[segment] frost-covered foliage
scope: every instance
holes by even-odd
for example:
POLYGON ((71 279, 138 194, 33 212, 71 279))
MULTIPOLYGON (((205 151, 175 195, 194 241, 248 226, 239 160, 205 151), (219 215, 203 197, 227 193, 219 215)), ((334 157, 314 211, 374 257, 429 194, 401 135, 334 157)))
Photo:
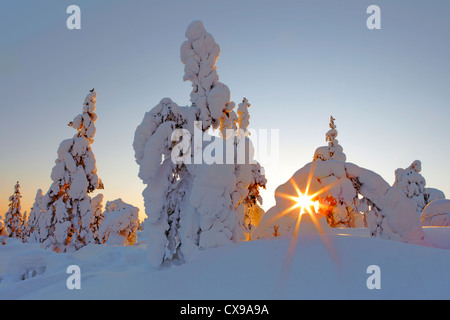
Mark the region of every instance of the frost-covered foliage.
POLYGON ((45 212, 39 226, 41 243, 44 248, 50 248, 57 252, 74 251, 94 241, 91 227, 94 217, 90 193, 98 189, 103 189, 103 185, 97 174, 96 160, 91 147, 96 130, 95 125, 97 118, 95 113, 96 103, 96 93, 94 89, 86 96, 83 106, 83 112, 77 116, 68 124, 78 132, 72 139, 64 140, 58 148, 58 156, 51 174, 51 178, 53 182, 44 198, 40 207, 45 212))
POLYGON ((330 204, 326 199, 330 195, 339 202, 335 205, 344 205, 348 201, 354 201, 356 194, 363 198, 359 201, 360 211, 366 211, 367 225, 372 236, 407 242, 420 242, 425 238, 419 220, 413 205, 399 190, 391 186, 376 173, 353 164, 336 160, 316 161, 309 163, 295 173, 289 181, 277 188, 275 193, 276 203, 265 215, 255 233, 256 238, 270 238, 289 234, 296 222, 299 214, 298 209, 294 209, 292 197, 297 196, 297 189, 303 193, 307 190, 310 195, 316 194, 314 200, 318 200, 320 204, 319 212, 325 212, 330 204))
POLYGON ((126 246, 135 244, 137 240, 136 234, 139 224, 139 209, 122 201, 121 198, 113 201, 108 201, 106 204, 105 210, 103 214, 104 220, 101 224, 98 232, 101 242, 110 245, 119 245, 126 246))
POLYGON ((0 221, 0 245, 2 245, 6 244, 7 239, 9 235, 8 236, 8 231, 6 226, 3 220, 1 218, 0 221))
POLYGON ((14 188, 14 193, 9 199, 9 207, 8 211, 4 214, 4 221, 10 238, 22 238, 21 229, 22 219, 23 219, 21 211, 21 199, 22 197, 20 193, 20 185, 18 180, 14 188))
MULTIPOLYGON (((140 167, 139 176, 147 186, 143 192, 147 218, 144 229, 147 236, 150 261, 153 266, 158 266, 167 261, 175 260, 182 262, 188 260, 200 249, 220 246, 233 241, 245 240, 244 220, 247 206, 256 206, 256 202, 244 201, 250 193, 254 194, 259 185, 251 185, 253 181, 264 181, 257 176, 262 174, 262 169, 252 171, 253 153, 249 154, 246 163, 236 161, 238 150, 252 150, 249 139, 244 135, 236 134, 238 117, 234 111, 235 105, 230 99, 230 92, 227 86, 219 82, 215 66, 220 50, 213 37, 207 33, 201 22, 197 21, 190 24, 186 32, 187 41, 181 47, 181 60, 185 66, 184 80, 192 81, 191 106, 181 107, 168 98, 162 99, 158 105, 148 112, 136 130, 133 146, 136 160, 140 167), (211 128, 220 130, 222 137, 213 137, 206 132, 211 128), (218 152, 224 149, 226 144, 228 154, 218 152), (208 157, 208 161, 202 158, 205 153, 208 157)), ((249 117, 247 111, 242 110, 241 122, 246 128, 249 117)), ((245 100, 244 108, 248 107, 245 100)))
POLYGON ((343 152, 343 148, 339 144, 337 138, 338 132, 334 123, 335 119, 330 115, 330 125, 329 123, 330 130, 326 134, 326 141, 328 142, 328 146, 325 146, 317 148, 314 155, 313 161, 320 160, 325 161, 330 159, 335 160, 346 161, 346 156, 343 152))
POLYGON ((436 200, 431 202, 426 205, 421 214, 421 221, 424 226, 450 226, 450 200, 442 199, 444 200, 436 200))
POLYGON ((418 159, 405 169, 400 168, 395 171, 395 181, 393 185, 406 195, 407 198, 412 200, 419 215, 421 214, 425 206, 432 201, 445 199, 445 194, 440 190, 432 188, 426 188, 426 179, 420 174, 422 167, 421 162, 418 159))

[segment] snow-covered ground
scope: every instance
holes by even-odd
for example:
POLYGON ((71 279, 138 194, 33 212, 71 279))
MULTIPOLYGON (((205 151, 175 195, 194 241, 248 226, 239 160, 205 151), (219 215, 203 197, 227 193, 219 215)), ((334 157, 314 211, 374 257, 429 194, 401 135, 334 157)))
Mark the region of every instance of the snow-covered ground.
POLYGON ((201 251, 191 262, 158 270, 151 268, 148 262, 145 242, 132 247, 89 245, 74 253, 54 253, 31 244, 24 244, 11 239, 7 245, 0 247, 0 299, 226 299, 240 300, 257 299, 450 299, 450 227, 425 227, 425 232, 428 240, 435 248, 414 245, 368 237, 366 229, 337 229, 321 238, 318 234, 299 235, 292 259, 285 259, 291 239, 260 240, 247 242, 201 251), (66 273, 68 265, 79 265, 81 272, 81 289, 69 290, 65 284, 70 274, 66 273), (378 265, 381 271, 381 289, 368 290, 366 283, 371 274, 366 273, 369 265, 378 265), (292 262, 288 266, 284 265, 285 260, 292 262))

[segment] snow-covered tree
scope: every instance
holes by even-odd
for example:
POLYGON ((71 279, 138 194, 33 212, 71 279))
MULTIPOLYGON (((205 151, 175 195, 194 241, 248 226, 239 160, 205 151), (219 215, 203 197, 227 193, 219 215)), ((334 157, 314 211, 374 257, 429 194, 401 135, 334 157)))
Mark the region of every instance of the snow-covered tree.
POLYGON ((246 98, 243 98, 243 101, 238 106, 237 112, 239 129, 245 134, 247 134, 249 124, 250 120, 250 117, 248 109, 251 106, 246 98))
POLYGON ((28 221, 28 213, 26 210, 23 214, 21 223, 19 228, 20 238, 23 241, 21 242, 26 242, 27 237, 28 221))
MULTIPOLYGON (((316 172, 312 172, 313 180, 315 177, 326 191, 317 198, 321 205, 319 211, 327 217, 327 221, 330 227, 360 227, 364 226, 363 216, 359 211, 366 209, 365 203, 365 199, 359 199, 357 191, 350 180, 343 176, 331 174, 326 177, 315 176, 316 172)), ((343 148, 339 144, 337 139, 338 131, 336 130, 335 119, 330 115, 330 129, 325 135, 328 146, 318 147, 314 153, 313 162, 322 161, 346 161, 346 156, 343 152, 343 148)), ((322 165, 319 163, 315 163, 314 168, 322 165)))
POLYGON ((5 245, 8 237, 8 231, 6 226, 3 220, 1 218, 0 220, 0 245, 5 245))
POLYGON ((137 231, 139 224, 139 209, 122 201, 121 198, 113 201, 109 201, 106 203, 105 212, 103 213, 104 219, 98 232, 101 243, 112 245, 119 245, 123 246, 134 245, 137 241, 136 231, 137 231))
POLYGON ((4 214, 4 221, 10 238, 21 238, 21 226, 23 217, 21 211, 21 199, 22 197, 20 191, 20 185, 18 180, 14 188, 14 193, 9 199, 9 207, 8 211, 4 214))
POLYGON ((321 216, 325 216, 329 227, 358 227, 367 226, 372 236, 415 243, 422 242, 424 237, 420 222, 411 202, 396 188, 391 186, 375 172, 359 167, 354 164, 346 162, 346 157, 336 139, 337 131, 334 123, 335 119, 330 117, 330 129, 325 136, 329 146, 317 148, 313 160, 295 173, 288 181, 277 188, 275 193, 276 203, 264 216, 254 234, 254 238, 269 238, 291 234, 299 218, 299 198, 309 197, 310 203, 316 202, 319 206, 313 210, 321 216))
POLYGON ((93 198, 92 198, 91 202, 93 213, 93 219, 92 219, 90 228, 94 239, 96 244, 101 244, 102 242, 99 232, 100 227, 104 219, 104 216, 102 212, 103 206, 102 201, 103 203, 103 194, 98 194, 98 195, 93 198))
POLYGON ((252 236, 253 232, 259 224, 265 212, 265 211, 259 206, 263 204, 263 200, 260 194, 260 188, 266 188, 267 179, 266 179, 263 171, 265 170, 257 163, 252 165, 252 180, 247 189, 248 191, 247 195, 241 203, 244 205, 244 218, 237 222, 241 225, 241 229, 244 233, 245 239, 247 241, 252 240, 252 236))
POLYGON ((95 125, 97 118, 95 113, 96 103, 96 93, 93 88, 84 100, 82 113, 75 117, 68 125, 78 131, 72 139, 65 140, 59 145, 58 156, 51 174, 52 184, 43 200, 41 209, 45 210, 43 222, 40 226, 42 246, 58 252, 74 251, 94 241, 91 229, 94 217, 90 193, 98 189, 103 189, 103 185, 97 174, 96 160, 91 147, 96 130, 95 125))
POLYGON ((44 196, 41 189, 38 189, 37 194, 36 192, 35 200, 29 214, 28 219, 27 227, 25 232, 24 241, 30 243, 40 243, 39 226, 39 222, 42 218, 42 214, 43 210, 41 209, 42 205, 42 200, 44 196))
POLYGON ((418 214, 420 215, 427 204, 435 200, 441 200, 445 199, 445 194, 440 190, 432 188, 426 188, 426 179, 420 174, 422 167, 420 160, 415 160, 410 166, 405 169, 399 168, 395 171, 395 181, 393 185, 404 193, 408 199, 411 199, 415 205, 418 214))
MULTIPOLYGON (((147 218, 144 229, 147 236, 150 261, 153 266, 158 266, 169 260, 188 261, 198 250, 222 245, 242 239, 240 228, 245 214, 245 205, 243 201, 248 195, 253 176, 250 163, 242 164, 236 162, 237 149, 245 149, 249 142, 247 137, 238 137, 237 133, 226 134, 226 129, 236 129, 238 118, 234 110, 235 104, 230 99, 230 92, 227 86, 219 82, 215 64, 220 52, 219 47, 212 36, 206 32, 201 22, 195 21, 189 25, 186 33, 187 41, 181 46, 181 59, 185 66, 184 80, 192 81, 191 106, 181 107, 168 98, 162 99, 160 103, 146 114, 142 122, 136 130, 134 144, 136 162, 140 165, 139 176, 147 186, 143 192, 147 218), (228 144, 232 148, 234 155, 218 154, 214 147, 223 147, 228 144), (214 129, 220 128, 221 138, 208 135, 209 128, 214 129), (203 155, 211 151, 212 163, 203 163, 203 155), (232 158, 231 163, 223 161, 232 158)), ((248 162, 254 160, 251 155, 248 162)))

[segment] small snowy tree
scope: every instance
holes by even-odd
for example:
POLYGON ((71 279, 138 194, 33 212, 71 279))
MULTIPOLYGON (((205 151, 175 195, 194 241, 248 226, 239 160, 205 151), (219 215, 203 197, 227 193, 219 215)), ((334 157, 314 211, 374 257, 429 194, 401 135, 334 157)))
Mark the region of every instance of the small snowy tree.
POLYGON ((45 212, 45 222, 40 226, 41 234, 41 241, 44 248, 50 248, 57 252, 75 251, 94 241, 91 229, 94 217, 93 210, 89 193, 99 189, 103 189, 103 185, 97 174, 96 160, 91 147, 96 130, 95 125, 97 118, 95 112, 96 100, 96 93, 93 88, 84 100, 82 113, 75 117, 68 125, 78 131, 72 139, 65 140, 61 143, 58 150, 58 158, 52 172, 51 177, 53 182, 43 201, 43 208, 45 212))
POLYGON ((413 202, 419 215, 420 215, 427 204, 435 200, 441 200, 445 199, 445 195, 442 191, 432 188, 426 188, 426 179, 420 174, 422 167, 421 162, 418 159, 405 169, 400 168, 395 171, 395 181, 393 186, 399 189, 409 199, 413 202))
POLYGON ((247 189, 248 191, 247 195, 243 201, 240 203, 244 205, 244 217, 242 221, 237 221, 241 226, 246 241, 252 240, 252 236, 253 232, 258 226, 265 212, 260 206, 259 204, 263 205, 263 200, 260 194, 260 188, 266 188, 267 180, 264 174, 264 169, 257 163, 252 165, 252 180, 247 189))
POLYGON ((6 225, 9 237, 14 238, 21 238, 21 226, 22 222, 21 203, 21 199, 22 197, 20 193, 20 185, 18 180, 14 188, 14 193, 9 199, 10 203, 9 204, 9 208, 4 217, 4 222, 6 225))
POLYGON ((104 216, 102 212, 103 206, 102 201, 103 203, 103 194, 98 194, 98 195, 94 197, 91 201, 93 213, 93 219, 92 219, 90 228, 94 239, 96 244, 101 244, 102 242, 101 237, 99 233, 100 226, 104 219, 104 216))
MULTIPOLYGON (((350 180, 342 176, 332 174, 325 177, 317 176, 318 180, 326 191, 317 198, 321 205, 319 211, 327 217, 327 221, 330 227, 359 227, 363 226, 363 216, 359 213, 365 200, 359 199, 357 191, 350 180)), ((320 147, 316 149, 312 162, 319 161, 346 161, 346 156, 343 152, 343 148, 339 144, 337 139, 338 133, 334 121, 336 119, 331 116, 329 125, 330 129, 325 136, 329 146, 320 147)), ((312 172, 313 178, 316 178, 316 172, 312 172)), ((314 167, 321 167, 318 162, 314 167)))
POLYGON ((248 110, 249 107, 251 106, 246 98, 243 98, 243 99, 242 103, 240 103, 237 110, 238 120, 239 129, 246 135, 248 135, 248 128, 250 120, 250 116, 248 110))
POLYGON ((1 218, 0 220, 0 245, 5 245, 8 237, 8 233, 7 228, 3 220, 1 218))
POLYGON ((21 238, 22 242, 26 242, 27 238, 28 220, 28 213, 29 212, 25 211, 22 217, 22 219, 19 230, 20 236, 20 240, 21 238))
POLYGON ((42 204, 42 200, 44 196, 41 189, 38 189, 37 194, 36 192, 35 200, 31 209, 30 212, 24 238, 24 241, 30 243, 40 243, 39 228, 39 221, 41 220, 43 211, 41 208, 42 204))
POLYGON ((326 140, 328 143, 328 147, 320 147, 316 149, 314 156, 313 161, 320 160, 324 161, 329 160, 337 160, 345 162, 346 160, 346 156, 343 152, 343 148, 339 144, 336 138, 338 134, 335 123, 334 124, 335 119, 330 115, 330 125, 329 123, 330 130, 326 134, 326 140))
POLYGON ((134 245, 137 241, 136 232, 139 226, 139 209, 122 201, 120 198, 116 200, 107 202, 104 214, 104 220, 101 225, 98 233, 101 243, 112 245, 119 245, 123 246, 134 245))

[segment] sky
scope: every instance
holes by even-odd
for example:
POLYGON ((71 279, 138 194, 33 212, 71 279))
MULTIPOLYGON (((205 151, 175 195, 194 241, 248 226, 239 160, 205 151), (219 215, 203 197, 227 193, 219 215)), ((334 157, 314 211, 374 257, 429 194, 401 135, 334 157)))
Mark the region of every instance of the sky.
POLYGON ((439 188, 450 198, 450 179, 448 135, 450 85, 450 2, 446 0, 419 1, 349 0, 330 1, 270 0, 175 0, 41 1, 1 0, 0 5, 0 216, 5 214, 17 179, 21 183, 22 211, 29 210, 39 187, 46 193, 51 184, 50 174, 55 162, 59 144, 76 133, 67 124, 81 111, 84 98, 92 87, 97 91, 97 131, 92 149, 96 157, 99 177, 103 180, 105 201, 120 198, 144 211, 142 193, 144 186, 139 178, 132 145, 135 131, 146 113, 167 96, 180 105, 189 105, 190 82, 183 82, 184 66, 180 61, 179 52, 187 26, 194 20, 201 20, 220 46, 221 54, 216 65, 220 80, 230 88, 232 100, 238 103, 245 97, 250 101, 250 127, 257 131, 279 132, 278 164, 266 167, 267 189, 262 194, 266 211, 274 204, 274 190, 312 159, 315 149, 324 145, 330 114, 336 119, 339 143, 343 148, 348 161, 376 172, 392 185, 396 168, 406 168, 415 160, 422 160, 422 173, 429 187, 439 188), (81 30, 68 30, 66 8, 74 3, 81 8, 81 30), (365 10, 374 3, 381 8, 381 30, 369 30, 365 24, 370 15, 365 10))

